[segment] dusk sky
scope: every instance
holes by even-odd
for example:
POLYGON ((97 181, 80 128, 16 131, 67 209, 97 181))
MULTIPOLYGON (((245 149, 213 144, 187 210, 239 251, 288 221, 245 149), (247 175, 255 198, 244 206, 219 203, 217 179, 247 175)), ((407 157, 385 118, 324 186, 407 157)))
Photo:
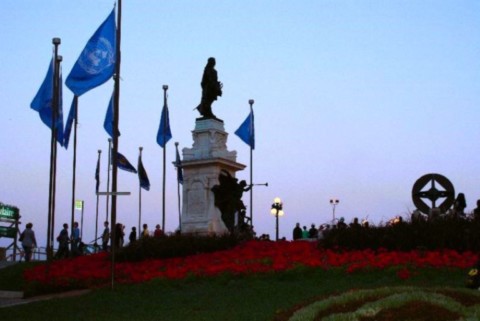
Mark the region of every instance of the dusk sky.
MULTIPOLYGON (((249 113, 248 99, 254 99, 256 146, 253 155, 254 183, 269 183, 254 188, 253 219, 256 233, 275 235, 275 218, 269 213, 273 199, 278 196, 283 200, 285 216, 280 219, 280 235, 290 239, 295 223, 318 225, 332 220, 331 197, 340 199, 335 214, 349 222, 355 217, 379 224, 399 215, 405 218, 415 209, 411 196, 412 186, 419 177, 429 173, 443 174, 453 183, 456 194, 464 192, 469 213, 474 209, 480 192, 480 0, 427 0, 381 1, 355 0, 279 1, 272 0, 218 1, 190 0, 169 1, 147 0, 123 0, 119 151, 136 166, 139 146, 143 146, 143 162, 151 183, 150 191, 142 191, 142 220, 152 228, 162 220, 162 148, 155 142, 163 101, 162 85, 169 85, 168 102, 173 139, 167 143, 166 232, 173 231, 178 227, 176 172, 172 164, 175 158, 175 141, 181 148, 192 148, 192 133, 199 112, 193 110, 200 102, 202 73, 208 58, 215 57, 219 80, 223 83, 223 95, 213 105, 213 112, 222 120, 228 133, 227 149, 237 151, 237 161, 249 166, 249 147, 233 134, 249 113)), ((0 120, 0 201, 20 208, 22 227, 32 221, 40 246, 45 246, 49 180, 50 132, 30 105, 45 76, 52 53, 52 37, 60 37, 64 80, 91 36, 112 10, 115 1, 1 0, 0 5, 0 68, 3 81, 0 90, 2 113, 0 120)), ((79 112, 76 199, 85 201, 83 241, 89 242, 94 239, 96 201, 94 176, 98 150, 102 149, 100 190, 106 190, 108 136, 102 126, 113 86, 111 80, 79 97, 79 112)), ((73 149, 71 144, 68 150, 58 147, 55 235, 71 217, 72 168, 73 149)), ((118 170, 118 191, 131 191, 131 196, 118 196, 117 220, 126 225, 126 232, 138 224, 138 175, 118 170)), ((65 119, 74 94, 64 86, 63 93, 65 119)), ((100 198, 99 227, 106 216, 106 198, 100 198)), ((249 181, 248 167, 236 177, 249 181)), ((11 240, 0 239, 0 247, 11 240)), ((247 192, 243 201, 250 206, 247 192)))

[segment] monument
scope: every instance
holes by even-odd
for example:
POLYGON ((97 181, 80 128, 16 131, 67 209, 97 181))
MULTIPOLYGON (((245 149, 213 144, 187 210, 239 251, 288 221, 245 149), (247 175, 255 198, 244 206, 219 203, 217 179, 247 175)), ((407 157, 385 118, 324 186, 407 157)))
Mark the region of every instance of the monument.
POLYGON ((229 229, 222 219, 222 213, 215 203, 214 187, 219 185, 219 178, 222 173, 226 173, 231 177, 235 177, 235 172, 245 169, 245 165, 236 162, 236 151, 229 151, 227 147, 228 134, 225 130, 223 121, 215 116, 212 111, 211 105, 222 93, 223 84, 219 82, 215 68, 215 58, 209 58, 203 74, 201 85, 202 89, 202 96, 200 104, 196 108, 202 117, 196 119, 194 128, 192 132, 193 144, 191 148, 185 148, 181 151, 183 155, 182 166, 184 179, 181 224, 181 232, 203 235, 228 233, 229 229))

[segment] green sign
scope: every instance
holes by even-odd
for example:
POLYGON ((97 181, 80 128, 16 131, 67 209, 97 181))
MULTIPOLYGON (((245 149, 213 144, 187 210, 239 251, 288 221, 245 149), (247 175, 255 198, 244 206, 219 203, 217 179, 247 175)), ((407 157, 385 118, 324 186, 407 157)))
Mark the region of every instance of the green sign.
POLYGON ((14 227, 10 227, 0 226, 0 237, 15 238, 17 231, 14 227))
POLYGON ((15 207, 3 204, 0 203, 0 217, 1 219, 16 220, 19 218, 19 209, 15 207))
POLYGON ((82 210, 83 208, 83 200, 76 200, 75 203, 75 209, 78 210, 82 210))

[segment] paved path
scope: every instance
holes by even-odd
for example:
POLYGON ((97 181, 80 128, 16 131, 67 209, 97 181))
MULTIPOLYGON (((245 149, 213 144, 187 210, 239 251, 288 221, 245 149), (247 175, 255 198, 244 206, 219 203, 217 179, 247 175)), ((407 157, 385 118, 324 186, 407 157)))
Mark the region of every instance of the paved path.
POLYGON ((91 291, 87 289, 85 290, 80 290, 72 291, 61 293, 51 294, 33 297, 24 299, 23 296, 23 292, 11 291, 0 291, 0 309, 6 307, 25 304, 57 298, 62 298, 83 295, 91 291))

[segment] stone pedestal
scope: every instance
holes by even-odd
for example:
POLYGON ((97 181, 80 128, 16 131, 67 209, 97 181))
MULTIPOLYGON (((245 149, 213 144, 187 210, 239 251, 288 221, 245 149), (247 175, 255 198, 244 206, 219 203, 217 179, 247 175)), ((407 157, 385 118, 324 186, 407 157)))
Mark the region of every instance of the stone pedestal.
POLYGON ((221 218, 221 213, 218 208, 214 205, 214 195, 211 188, 219 183, 218 178, 222 170, 227 170, 234 178, 236 171, 245 169, 245 165, 236 162, 236 152, 227 150, 227 144, 228 133, 224 131, 224 126, 222 120, 212 119, 196 119, 195 128, 192 132, 193 136, 193 144, 192 148, 184 148, 182 152, 183 156, 182 165, 184 178, 183 189, 183 200, 181 224, 181 229, 182 233, 193 233, 202 235, 211 234, 222 234, 228 232, 221 218))

